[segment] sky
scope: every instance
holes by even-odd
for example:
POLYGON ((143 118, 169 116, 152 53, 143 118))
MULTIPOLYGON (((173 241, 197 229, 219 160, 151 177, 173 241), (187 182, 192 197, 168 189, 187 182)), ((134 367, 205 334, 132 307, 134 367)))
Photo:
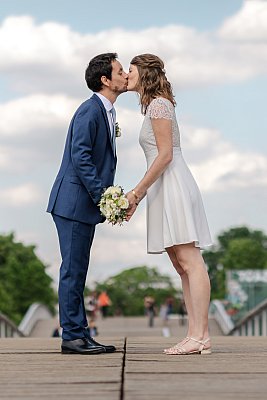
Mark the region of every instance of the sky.
MULTIPOLYGON (((36 245, 36 253, 47 266, 47 271, 57 284, 60 257, 56 232, 50 215, 45 212, 49 193, 60 163, 68 125, 77 106, 92 94, 87 88, 84 79, 84 71, 90 59, 101 52, 116 51, 125 70, 129 68, 129 62, 135 55, 147 52, 156 54, 164 60, 167 76, 173 87, 177 104, 176 112, 180 128, 183 153, 201 191, 214 244, 219 233, 234 226, 244 225, 267 232, 267 114, 266 110, 267 90, 267 1, 263 0, 201 0, 166 0, 159 6, 153 1, 134 1, 95 2, 84 0, 68 1, 0 0, 0 234, 15 233, 16 240, 36 245)), ((146 206, 143 200, 131 221, 122 227, 113 227, 106 223, 98 225, 92 251, 87 284, 91 285, 130 267, 141 265, 157 266, 162 273, 175 277, 175 273, 166 255, 146 255, 146 206)), ((145 158, 137 140, 143 119, 136 94, 124 93, 116 102, 117 119, 123 134, 117 141, 118 164, 115 182, 127 191, 133 188, 146 172, 145 158)))

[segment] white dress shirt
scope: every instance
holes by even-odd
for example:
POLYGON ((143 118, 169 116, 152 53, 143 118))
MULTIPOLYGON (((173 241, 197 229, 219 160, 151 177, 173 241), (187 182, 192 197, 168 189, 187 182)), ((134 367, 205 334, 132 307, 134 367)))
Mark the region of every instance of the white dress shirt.
POLYGON ((98 93, 95 93, 100 99, 102 102, 106 110, 107 116, 109 122, 110 130, 113 136, 114 133, 115 122, 115 119, 113 122, 112 117, 111 111, 113 107, 113 105, 106 97, 101 94, 97 92, 98 93))

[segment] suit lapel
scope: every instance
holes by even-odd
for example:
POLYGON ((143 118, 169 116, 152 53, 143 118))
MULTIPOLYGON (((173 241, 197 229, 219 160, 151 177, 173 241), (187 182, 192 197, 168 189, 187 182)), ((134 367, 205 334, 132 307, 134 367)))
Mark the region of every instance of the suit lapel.
POLYGON ((112 136, 109 123, 107 116, 107 113, 105 108, 102 102, 99 97, 95 94, 93 94, 92 99, 96 101, 100 107, 101 109, 102 115, 103 113, 104 120, 106 124, 107 131, 110 143, 115 160, 116 158, 116 154, 114 154, 112 140, 112 136))

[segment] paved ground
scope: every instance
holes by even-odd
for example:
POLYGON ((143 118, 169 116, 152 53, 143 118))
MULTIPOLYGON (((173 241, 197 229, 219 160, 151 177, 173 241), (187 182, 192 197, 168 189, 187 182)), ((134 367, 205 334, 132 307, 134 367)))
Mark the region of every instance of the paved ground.
POLYGON ((162 353, 163 348, 172 344, 174 339, 157 336, 133 337, 116 337, 99 337, 100 340, 117 345, 117 351, 112 354, 105 354, 90 356, 62 355, 59 351, 60 339, 50 338, 36 338, 0 339, 0 399, 35 400, 40 399, 59 400, 63 399, 124 400, 175 400, 179 399, 190 400, 266 400, 267 395, 267 338, 226 337, 220 336, 213 337, 213 354, 204 356, 199 355, 183 356, 168 356, 162 353))
MULTIPOLYGON (((163 336, 178 337, 185 336, 186 332, 186 319, 184 322, 176 316, 173 316, 165 325, 159 317, 155 317, 154 327, 150 328, 148 325, 148 319, 145 317, 119 317, 102 319, 99 316, 96 323, 100 335, 104 337, 107 336, 119 336, 134 337, 139 336, 143 337, 148 336, 155 336, 159 337, 163 336)), ((58 317, 51 320, 40 321, 32 332, 31 337, 51 337, 54 328, 58 326, 58 317)), ((216 322, 211 317, 209 323, 211 334, 213 336, 222 335, 221 331, 216 322)))

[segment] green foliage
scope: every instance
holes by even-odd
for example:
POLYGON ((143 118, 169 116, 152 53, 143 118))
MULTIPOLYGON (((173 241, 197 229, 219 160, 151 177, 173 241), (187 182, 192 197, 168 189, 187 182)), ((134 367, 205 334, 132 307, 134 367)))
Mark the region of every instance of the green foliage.
POLYGON ((174 287, 169 276, 161 275, 156 268, 149 268, 145 266, 140 266, 125 270, 115 276, 108 278, 105 282, 96 284, 96 291, 99 292, 105 290, 108 294, 112 302, 109 313, 113 315, 120 314, 127 316, 135 316, 144 314, 144 297, 149 295, 155 298, 155 302, 158 307, 165 302, 166 298, 177 296, 177 291, 174 287))
POLYGON ((51 286, 52 280, 45 272, 46 267, 39 259, 36 255, 34 246, 26 246, 21 243, 14 241, 14 234, 0 236, 0 311, 11 319, 16 323, 19 323, 30 305, 35 302, 39 302, 48 306, 53 313, 56 299, 56 296, 51 286))
POLYGON ((203 252, 203 256, 207 265, 208 265, 211 284, 211 298, 225 298, 225 280, 226 270, 263 269, 267 267, 267 237, 262 231, 256 230, 251 230, 245 226, 240 227, 235 227, 221 233, 218 237, 218 245, 213 248, 212 250, 203 252))
POLYGON ((228 248, 233 239, 250 239, 254 240, 260 244, 266 251, 267 241, 267 237, 264 233, 264 232, 257 230, 251 230, 247 227, 246 226, 243 226, 239 227, 235 227, 223 232, 218 237, 219 247, 221 251, 229 249, 228 248))
POLYGON ((225 269, 230 270, 236 269, 240 270, 249 269, 264 269, 266 266, 267 257, 266 259, 266 249, 259 242, 254 239, 248 238, 243 238, 239 239, 234 239, 229 243, 228 248, 224 255, 221 259, 221 261, 225 269))
POLYGON ((223 253, 220 251, 214 251, 204 251, 203 255, 205 262, 208 266, 208 271, 210 279, 211 285, 211 299, 220 299, 225 297, 225 293, 226 289, 225 284, 225 271, 223 267, 220 263, 221 258, 223 253))

